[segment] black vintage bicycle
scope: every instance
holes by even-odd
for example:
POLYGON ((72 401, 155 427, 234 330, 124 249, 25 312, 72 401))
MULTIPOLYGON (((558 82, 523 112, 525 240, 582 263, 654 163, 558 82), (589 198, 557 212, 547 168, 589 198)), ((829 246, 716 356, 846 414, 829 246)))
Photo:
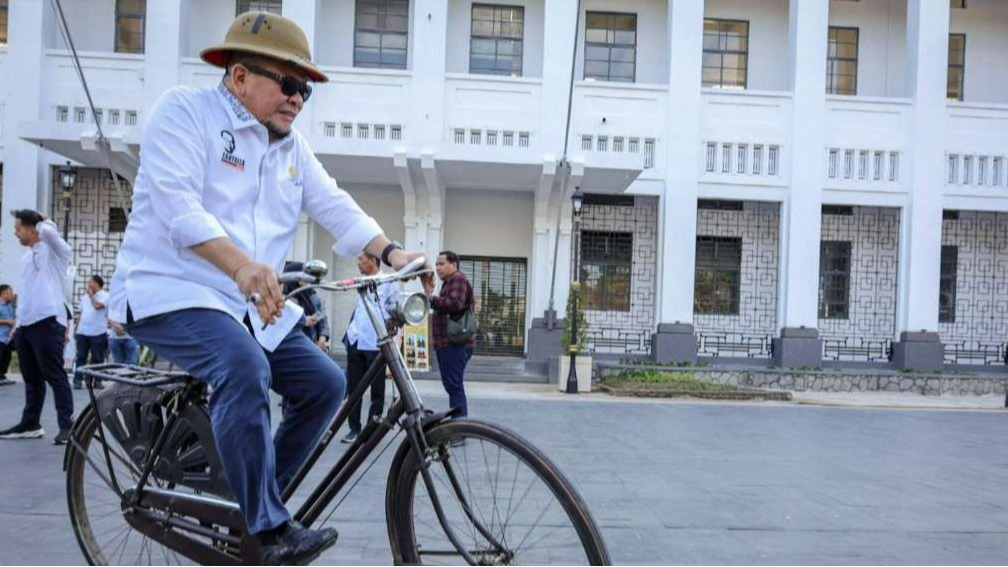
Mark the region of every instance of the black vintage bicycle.
MULTIPOLYGON (((425 295, 401 293, 384 304, 389 319, 382 321, 377 285, 414 278, 425 262, 418 260, 397 273, 323 282, 327 269, 321 261, 308 262, 303 272, 282 274, 281 280, 306 282, 287 297, 312 289, 358 292, 380 340, 380 355, 340 409, 315 449, 282 493, 287 504, 322 458, 354 405, 361 402, 370 383, 383 378, 386 363, 398 395, 385 416, 371 420, 305 498, 293 517, 305 526, 322 525, 332 516, 332 503, 359 480, 399 436, 404 436, 392 458, 385 493, 386 523, 393 561, 397 564, 610 564, 604 541, 582 499, 560 470, 526 440, 498 425, 470 419, 454 419, 452 410, 436 413, 424 408, 394 338, 397 327, 422 322, 428 313, 425 295), (382 446, 382 442, 393 430, 397 434, 382 446)), ((91 402, 76 419, 64 461, 70 518, 83 554, 90 564, 258 564, 260 552, 255 538, 248 534, 240 510, 233 500, 218 457, 210 425, 206 385, 185 373, 106 363, 82 368, 91 402), (100 379, 116 384, 96 394, 91 383, 100 379)))

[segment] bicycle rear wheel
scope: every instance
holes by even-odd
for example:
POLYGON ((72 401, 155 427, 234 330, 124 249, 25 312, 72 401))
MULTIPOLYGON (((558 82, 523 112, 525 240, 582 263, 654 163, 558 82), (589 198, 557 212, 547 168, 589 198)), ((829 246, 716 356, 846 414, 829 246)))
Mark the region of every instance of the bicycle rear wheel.
POLYGON ((426 440, 434 452, 429 466, 436 497, 441 505, 445 520, 468 555, 468 560, 449 538, 438 517, 421 472, 424 463, 405 441, 393 461, 387 489, 386 508, 390 540, 396 564, 529 564, 606 565, 610 562, 603 538, 579 495, 559 470, 540 452, 519 436, 499 426, 471 420, 459 420, 439 424, 426 431, 426 440))
MULTIPOLYGON (((71 523, 85 559, 92 565, 170 565, 193 564, 190 559, 137 531, 123 518, 127 508, 116 489, 124 491, 135 486, 154 439, 166 422, 165 408, 158 403, 161 391, 155 388, 140 388, 113 386, 98 395, 98 405, 105 408, 103 414, 92 405, 87 406, 75 423, 65 457, 67 499, 71 523), (99 434, 100 414, 105 415, 105 435, 114 475, 110 475, 102 438, 99 434), (114 410, 110 410, 108 404, 114 404, 114 410)), ((169 439, 162 454, 166 459, 149 478, 149 485, 191 493, 223 493, 214 447, 211 440, 187 427, 176 427, 178 434, 169 439), (173 480, 182 477, 182 484, 173 480)), ((187 406, 181 419, 186 424, 207 420, 205 407, 187 406)))

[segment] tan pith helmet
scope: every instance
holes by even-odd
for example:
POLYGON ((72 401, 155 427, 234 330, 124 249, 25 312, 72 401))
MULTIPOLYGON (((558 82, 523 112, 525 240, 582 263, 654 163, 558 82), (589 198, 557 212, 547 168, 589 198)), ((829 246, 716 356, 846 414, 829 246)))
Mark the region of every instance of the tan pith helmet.
POLYGON ((307 39, 301 28, 292 20, 271 13, 251 11, 241 14, 233 21, 226 34, 224 43, 203 50, 199 55, 206 63, 225 68, 232 52, 243 52, 261 55, 291 64, 303 70, 310 79, 317 82, 327 82, 328 78, 312 61, 307 39))

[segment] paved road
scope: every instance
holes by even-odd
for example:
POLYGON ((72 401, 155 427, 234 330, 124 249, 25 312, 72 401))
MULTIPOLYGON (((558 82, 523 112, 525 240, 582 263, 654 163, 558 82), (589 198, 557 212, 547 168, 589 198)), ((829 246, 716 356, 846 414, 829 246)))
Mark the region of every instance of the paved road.
MULTIPOLYGON (((507 425, 530 438, 556 460, 578 486, 605 533, 614 562, 624 564, 1003 564, 1008 556, 1008 412, 871 409, 766 403, 710 403, 613 400, 592 395, 570 399, 541 387, 474 385, 470 412, 507 425)), ((0 441, 0 562, 7 564, 82 564, 67 518, 61 466, 62 450, 45 441, 0 441)), ((330 564, 389 564, 383 516, 384 462, 351 493, 332 519, 341 532, 341 542, 320 561, 330 564)), ((19 415, 23 393, 21 385, 0 388, 0 427, 12 423, 19 415)), ((420 384, 429 406, 443 406, 447 399, 433 382, 420 384)), ((51 440, 56 423, 49 399, 43 421, 51 440)))

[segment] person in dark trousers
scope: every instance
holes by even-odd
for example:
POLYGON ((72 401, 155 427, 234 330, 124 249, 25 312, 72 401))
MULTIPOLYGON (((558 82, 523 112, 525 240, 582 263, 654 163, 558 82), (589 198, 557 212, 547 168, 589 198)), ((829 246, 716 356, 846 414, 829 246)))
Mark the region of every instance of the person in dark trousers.
MULTIPOLYGON (((100 364, 105 362, 108 345, 108 319, 106 306, 109 294, 104 289, 104 279, 99 275, 95 274, 90 277, 87 283, 86 292, 81 298, 79 303, 80 317, 75 331, 76 353, 73 385, 75 389, 82 389, 83 381, 77 373, 76 369, 89 364, 100 364)), ((103 389, 102 382, 95 380, 94 389, 103 389)))
POLYGON ((54 440, 54 444, 66 444, 72 424, 73 400, 69 379, 63 365, 63 352, 66 341, 67 313, 63 299, 63 280, 70 262, 71 248, 60 236, 55 224, 35 210, 16 210, 11 212, 15 219, 15 234, 22 245, 31 249, 22 256, 21 279, 21 293, 16 317, 17 325, 15 341, 25 386, 26 401, 20 423, 0 432, 0 439, 42 438, 44 434, 40 419, 46 393, 46 383, 52 389, 59 423, 59 431, 54 440))
MULTIPOLYGON (((364 306, 362 299, 358 294, 354 311, 343 339, 347 352, 347 370, 348 386, 346 391, 348 396, 358 387, 367 371, 379 354, 378 338, 364 306)), ((381 416, 384 404, 385 389, 384 368, 380 377, 372 383, 368 420, 381 416)), ((358 403, 351 408, 348 420, 349 432, 341 441, 348 444, 355 440, 362 430, 361 419, 362 403, 358 403)), ((368 276, 377 274, 380 270, 379 258, 367 252, 362 252, 357 258, 358 268, 361 274, 368 276)), ((387 319, 387 315, 384 311, 385 300, 395 291, 395 284, 388 282, 378 286, 379 299, 379 307, 382 311, 383 319, 387 319)))
POLYGON ((15 317, 14 292, 12 287, 7 284, 0 284, 0 386, 14 384, 15 382, 7 377, 8 372, 14 350, 12 334, 16 324, 15 317))
MULTIPOLYGON (((381 228, 329 174, 293 123, 312 93, 311 81, 325 82, 328 78, 312 61, 307 35, 293 20, 265 12, 245 12, 232 21, 223 42, 200 52, 202 60, 225 71, 216 88, 171 88, 148 110, 141 139, 142 151, 133 190, 133 203, 112 281, 125 284, 124 310, 127 333, 159 356, 211 386, 210 419, 221 462, 250 534, 258 540, 261 565, 306 564, 336 542, 338 532, 329 526, 302 527, 287 510, 281 494, 326 431, 344 398, 345 376, 340 368, 297 328, 301 311, 286 304, 277 273, 293 244, 302 213, 333 235, 336 254, 355 255, 365 248, 399 270, 421 255, 387 239, 381 228), (271 424, 271 389, 286 399, 288 409, 278 428, 271 424)), ((118 297, 110 308, 112 319, 120 321, 118 297)))
MULTIPOLYGON (((323 300, 318 292, 313 289, 299 294, 293 298, 302 308, 304 312, 300 322, 304 334, 321 349, 327 352, 330 336, 328 321, 325 313, 323 300)), ((303 262, 287 262, 284 266, 284 272, 302 271, 304 267, 303 262)), ((291 282, 284 285, 283 292, 286 296, 297 288, 309 285, 304 282, 291 282)))
POLYGON ((472 304, 472 289, 467 277, 459 269, 459 258, 454 252, 447 250, 439 254, 435 267, 442 284, 439 295, 430 297, 430 306, 434 312, 431 318, 432 337, 443 385, 449 396, 450 407, 459 409, 458 417, 464 417, 468 415, 464 381, 465 368, 472 355, 475 344, 474 336, 469 338, 465 344, 452 344, 447 335, 447 321, 449 317, 456 321, 472 304))

